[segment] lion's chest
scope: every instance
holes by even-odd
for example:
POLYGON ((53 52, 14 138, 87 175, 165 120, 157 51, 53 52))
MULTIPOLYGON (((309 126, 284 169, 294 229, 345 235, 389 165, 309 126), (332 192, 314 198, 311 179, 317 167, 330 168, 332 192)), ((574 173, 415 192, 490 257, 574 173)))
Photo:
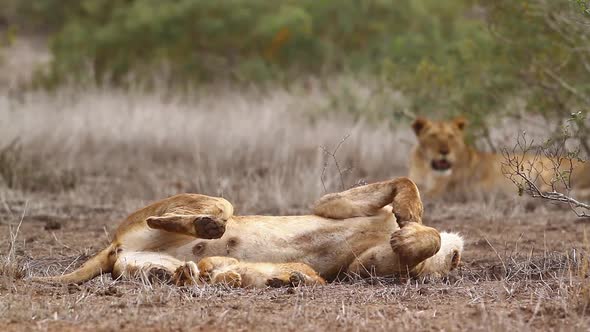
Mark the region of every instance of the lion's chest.
POLYGON ((390 235, 397 226, 394 216, 389 213, 384 213, 377 216, 337 220, 327 219, 315 216, 299 216, 277 217, 258 216, 238 217, 228 222, 226 232, 221 239, 209 240, 198 239, 177 249, 174 255, 183 260, 197 260, 211 256, 230 256, 246 262, 269 262, 273 263, 294 262, 303 262, 309 264, 319 272, 349 264, 357 256, 369 248, 381 243, 389 241, 390 235))

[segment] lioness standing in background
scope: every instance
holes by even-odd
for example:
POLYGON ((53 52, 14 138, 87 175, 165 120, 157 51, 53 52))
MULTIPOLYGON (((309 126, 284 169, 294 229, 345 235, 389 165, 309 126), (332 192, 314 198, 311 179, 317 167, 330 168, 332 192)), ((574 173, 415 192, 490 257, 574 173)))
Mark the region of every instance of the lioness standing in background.
MULTIPOLYGON (((417 137, 418 141, 411 154, 409 168, 409 176, 418 186, 421 192, 427 197, 432 198, 439 197, 452 192, 478 192, 482 193, 499 192, 512 195, 517 194, 517 186, 503 174, 502 164, 505 160, 503 155, 494 153, 478 151, 465 143, 464 130, 467 122, 462 116, 450 121, 434 121, 419 117, 413 122, 412 127, 417 137)), ((573 165, 571 180, 574 196, 581 197, 590 197, 590 164, 576 161, 573 165)), ((533 160, 533 156, 522 155, 527 165, 533 164, 538 176, 534 176, 538 181, 537 185, 544 191, 552 190, 549 182, 555 172, 553 165, 549 159, 539 155, 533 160)), ((568 163, 564 168, 570 168, 568 163)))

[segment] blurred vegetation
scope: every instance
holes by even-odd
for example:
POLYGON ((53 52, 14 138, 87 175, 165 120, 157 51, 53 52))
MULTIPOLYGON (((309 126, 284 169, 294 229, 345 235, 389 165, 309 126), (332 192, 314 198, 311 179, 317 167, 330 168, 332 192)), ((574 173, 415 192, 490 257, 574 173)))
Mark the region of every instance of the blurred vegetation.
POLYGON ((171 1, 139 0, 120 2, 105 0, 31 0, 21 4, 21 12, 38 25, 55 32, 52 49, 56 58, 53 70, 57 76, 86 73, 90 69, 100 80, 106 76, 116 81, 128 73, 140 74, 156 65, 167 65, 178 79, 207 81, 225 78, 240 80, 290 79, 296 75, 333 73, 345 70, 382 72, 385 67, 393 71, 392 65, 407 69, 421 66, 422 71, 429 69, 428 63, 455 65, 475 55, 474 46, 490 44, 489 35, 480 20, 463 18, 470 5, 465 0, 442 5, 434 0, 365 1, 349 0, 286 0, 270 2, 263 0, 187 0, 171 1))
POLYGON ((57 192, 66 191, 75 188, 79 181, 78 174, 71 170, 66 168, 61 168, 46 162, 49 158, 45 155, 35 154, 27 154, 17 138, 5 146, 0 146, 0 183, 4 183, 8 188, 33 191, 40 191, 57 192))
MULTIPOLYGON (((507 101, 516 98, 522 99, 530 111, 552 118, 567 119, 570 113, 589 110, 590 99, 590 2, 586 0, 395 0, 279 0, 178 0, 174 1, 140 0, 115 1, 105 0, 0 0, 0 4, 11 4, 11 15, 36 30, 48 32, 52 38, 51 48, 54 58, 50 72, 40 81, 54 84, 70 79, 124 84, 127 79, 149 81, 157 71, 164 71, 172 81, 194 83, 228 80, 240 82, 289 82, 305 76, 329 77, 334 74, 351 73, 366 75, 400 91, 411 100, 410 109, 413 113, 454 115, 460 113, 470 116, 472 126, 485 134, 487 115, 505 110, 507 101)), ((383 115, 390 115, 392 110, 384 110, 383 115)))
MULTIPOLYGON (((588 127, 587 115, 590 108, 590 1, 578 0, 546 0, 518 1, 502 0, 491 2, 487 7, 491 24, 490 30, 499 46, 500 54, 491 60, 497 68, 505 68, 499 75, 509 77, 514 82, 513 86, 514 90, 508 92, 526 99, 527 111, 569 123, 575 127, 576 134, 586 155, 590 155, 590 131, 588 127)), ((562 127, 558 126, 550 136, 560 136, 562 127)))

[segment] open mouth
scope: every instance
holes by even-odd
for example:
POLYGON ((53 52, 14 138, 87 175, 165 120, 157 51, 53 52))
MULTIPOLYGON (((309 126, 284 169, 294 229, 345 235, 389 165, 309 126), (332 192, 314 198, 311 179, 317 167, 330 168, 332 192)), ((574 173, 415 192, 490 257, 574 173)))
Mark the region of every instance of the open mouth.
POLYGON ((444 159, 440 159, 438 160, 434 160, 431 162, 431 166, 434 170, 441 171, 445 171, 451 168, 452 165, 451 164, 448 160, 444 159))

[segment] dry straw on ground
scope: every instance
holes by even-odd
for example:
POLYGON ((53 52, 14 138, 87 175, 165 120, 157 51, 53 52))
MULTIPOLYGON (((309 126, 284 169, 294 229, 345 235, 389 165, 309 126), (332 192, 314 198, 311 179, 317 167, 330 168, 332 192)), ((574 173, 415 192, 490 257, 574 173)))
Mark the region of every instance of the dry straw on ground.
MULTIPOLYGON (((0 148, 18 138, 22 162, 33 173, 42 171, 27 163, 38 163, 44 167, 65 172, 73 176, 95 174, 116 186, 124 180, 125 184, 115 191, 119 198, 131 196, 152 199, 180 191, 194 191, 215 195, 223 195, 238 203, 244 213, 268 208, 283 212, 310 202, 324 192, 319 176, 326 158, 320 147, 333 148, 346 134, 351 136, 337 155, 345 166, 354 168, 346 179, 348 186, 357 178, 375 179, 390 177, 403 172, 404 162, 409 146, 399 140, 405 133, 391 131, 387 122, 379 126, 356 122, 337 115, 317 119, 312 112, 323 107, 327 100, 314 91, 297 94, 276 90, 271 93, 252 91, 232 91, 227 87, 184 98, 169 96, 165 93, 137 94, 97 89, 90 91, 61 90, 56 94, 34 94, 25 96, 19 101, 0 96, 0 120, 8 124, 0 133, 0 148)), ((329 169, 325 180, 329 190, 337 188, 340 182, 333 169, 329 169)), ((17 174, 14 183, 26 183, 34 174, 17 174)), ((84 187, 86 179, 76 179, 78 187, 84 187)))
POLYGON ((26 93, 16 98, 0 94, 0 171, 11 176, 10 187, 5 179, 0 188, 0 327, 4 330, 120 330, 199 329, 316 330, 329 329, 350 330, 527 330, 550 329, 586 330, 587 326, 588 285, 583 226, 566 212, 550 206, 526 206, 517 200, 492 197, 482 200, 427 202, 424 222, 442 230, 460 231, 467 241, 463 267, 444 280, 412 280, 407 283, 383 279, 355 280, 313 288, 266 290, 234 290, 216 287, 182 289, 145 282, 112 281, 108 275, 81 286, 51 286, 31 283, 22 277, 58 273, 74 268, 108 242, 108 235, 125 215, 149 201, 175 193, 188 191, 224 196, 234 203, 238 213, 307 213, 310 204, 325 192, 320 178, 326 161, 330 162, 323 181, 329 191, 340 189, 341 179, 326 151, 333 151, 346 135, 350 135, 335 154, 342 168, 353 168, 342 179, 348 187, 360 180, 372 181, 402 175, 406 172, 405 161, 413 138, 409 129, 382 124, 358 122, 340 113, 316 115, 331 102, 323 90, 313 87, 296 92, 277 89, 266 91, 217 87, 183 98, 165 91, 146 93, 109 90, 65 88, 54 93, 26 93), (4 149, 14 140, 15 148, 4 149))

